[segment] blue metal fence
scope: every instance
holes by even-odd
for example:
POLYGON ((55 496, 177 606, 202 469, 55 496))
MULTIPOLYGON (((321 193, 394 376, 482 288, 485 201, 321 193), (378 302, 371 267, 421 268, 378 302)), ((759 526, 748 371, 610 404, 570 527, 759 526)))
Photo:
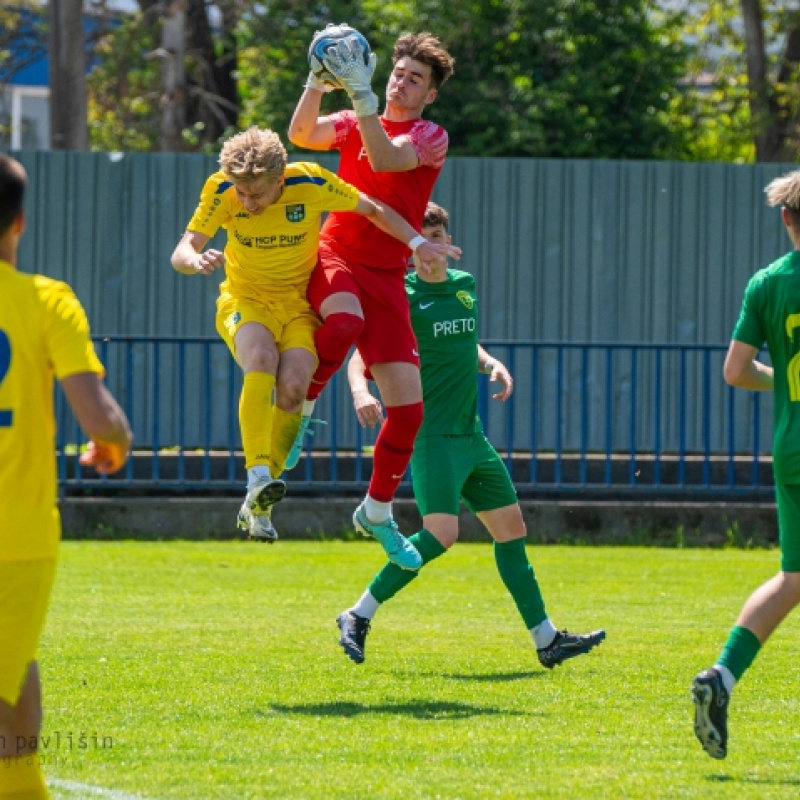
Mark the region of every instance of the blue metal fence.
MULTIPOLYGON (((479 375, 479 411, 489 438, 504 458, 521 495, 593 493, 598 496, 637 495, 767 496, 771 494, 771 396, 730 389, 721 378, 726 345, 626 344, 494 340, 482 343, 492 354, 504 361, 515 377, 515 392, 506 403, 493 402, 487 378, 479 375)), ((57 399, 59 480, 63 492, 128 489, 147 491, 241 491, 244 477, 237 413, 241 374, 223 343, 215 337, 113 337, 96 337, 97 350, 108 371, 107 383, 129 416, 136 438, 134 457, 120 474, 105 479, 79 467, 77 456, 81 435, 60 393, 57 399)), ((310 441, 305 457, 288 476, 295 493, 363 491, 368 481, 374 432, 362 430, 356 422, 342 371, 322 396, 317 415, 328 421, 310 441)))

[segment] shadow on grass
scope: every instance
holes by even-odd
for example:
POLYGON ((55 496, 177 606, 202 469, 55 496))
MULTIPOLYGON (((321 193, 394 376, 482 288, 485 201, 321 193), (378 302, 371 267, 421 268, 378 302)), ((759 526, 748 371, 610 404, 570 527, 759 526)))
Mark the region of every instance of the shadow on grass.
POLYGON ((268 717, 274 714, 341 717, 352 717, 368 714, 403 715, 419 719, 440 719, 451 720, 490 715, 513 716, 523 716, 522 712, 499 708, 475 706, 456 702, 419 702, 372 705, 368 704, 348 702, 314 703, 289 705, 271 704, 268 712, 257 710, 257 716, 268 717))
POLYGON ((548 674, 543 671, 525 671, 521 672, 493 673, 479 674, 470 673, 466 674, 455 673, 447 674, 437 673, 437 676, 457 680, 483 682, 509 682, 534 678, 540 678, 544 677, 548 674))
POLYGON ((737 776, 722 774, 720 775, 706 775, 705 780, 715 783, 736 783, 773 785, 800 786, 800 778, 776 778, 768 776, 761 776, 751 775, 737 776))

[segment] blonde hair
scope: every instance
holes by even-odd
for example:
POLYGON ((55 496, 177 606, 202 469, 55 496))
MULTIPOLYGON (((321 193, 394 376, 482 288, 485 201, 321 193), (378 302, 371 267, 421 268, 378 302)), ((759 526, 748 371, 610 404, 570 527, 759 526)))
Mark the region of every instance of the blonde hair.
POLYGON ((781 205, 796 211, 800 211, 800 170, 795 170, 771 181, 767 186, 765 190, 767 194, 769 205, 774 206, 781 205))
POLYGON ((264 178, 275 181, 283 176, 288 159, 286 150, 277 133, 267 129, 260 129, 255 125, 247 130, 239 133, 224 142, 219 159, 219 163, 223 172, 231 179, 246 181, 264 178))
POLYGON ((442 47, 439 39, 429 32, 422 32, 417 34, 409 33, 402 36, 396 41, 392 59, 394 65, 400 58, 407 57, 431 67, 431 84, 433 88, 438 90, 445 81, 453 74, 455 59, 442 47))
POLYGON ((780 205, 789 211, 793 229, 800 229, 800 170, 795 170, 771 181, 765 189, 769 205, 774 206, 780 205))

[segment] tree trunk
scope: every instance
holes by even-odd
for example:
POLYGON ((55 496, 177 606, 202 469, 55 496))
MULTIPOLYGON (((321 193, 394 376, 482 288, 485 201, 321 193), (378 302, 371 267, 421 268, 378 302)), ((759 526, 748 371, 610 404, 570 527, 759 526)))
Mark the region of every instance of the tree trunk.
POLYGON ((86 63, 82 0, 49 0, 49 64, 51 147, 55 150, 86 150, 88 145, 86 74, 86 63))
POLYGON ((178 152, 182 150, 183 137, 182 133, 185 127, 185 69, 184 65, 185 47, 185 0, 177 0, 169 6, 162 28, 162 73, 163 85, 160 142, 160 151, 165 152, 178 152))
POLYGON ((217 42, 212 32, 204 0, 187 0, 187 36, 190 59, 194 66, 190 77, 192 96, 186 104, 192 118, 202 123, 200 138, 202 143, 209 144, 216 142, 228 127, 235 127, 238 120, 239 102, 237 86, 233 73, 236 67, 236 42, 233 34, 238 16, 234 2, 223 0, 217 4, 221 14, 221 32, 217 42))
MULTIPOLYGON (((800 63, 800 12, 796 13, 796 21, 787 34, 785 50, 779 66, 777 79, 778 85, 784 85, 791 81, 797 73, 797 68, 800 63)), ((784 140, 781 148, 781 152, 775 160, 789 162, 796 161, 800 152, 800 112, 796 112, 792 120, 785 125, 784 140)))
POLYGON ((239 13, 236 2, 219 2, 222 14, 222 22, 220 54, 215 63, 215 78, 218 89, 218 93, 223 101, 221 109, 227 127, 237 127, 240 104, 237 83, 234 74, 237 68, 237 42, 235 36, 236 27, 238 23, 239 13))
MULTIPOLYGON (((796 152, 795 137, 789 129, 788 111, 777 101, 781 88, 770 83, 767 73, 767 61, 765 51, 761 0, 740 0, 744 27, 747 61, 750 113, 755 130, 754 139, 757 162, 777 162, 794 160, 796 152)), ((800 52, 800 42, 795 31, 789 31, 786 47, 779 71, 778 83, 785 81, 800 52)))

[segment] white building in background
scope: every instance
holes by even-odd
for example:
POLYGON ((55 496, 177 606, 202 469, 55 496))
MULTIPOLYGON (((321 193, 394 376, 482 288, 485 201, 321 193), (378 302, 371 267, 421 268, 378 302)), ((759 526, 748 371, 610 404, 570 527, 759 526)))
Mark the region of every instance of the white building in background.
MULTIPOLYGON (((0 61, 0 150, 50 150, 50 108, 49 63, 46 41, 42 42, 28 30, 28 34, 17 37, 10 45, 10 56, 4 61, 0 61)), ((115 26, 124 15, 135 9, 136 4, 129 0, 111 0, 104 4, 102 15, 91 13, 90 3, 85 3, 84 25, 87 53, 87 69, 91 69, 93 62, 91 36, 101 30, 115 26)), ((40 20, 39 11, 23 11, 23 20, 29 29, 40 20)))
MULTIPOLYGON (((9 81, 0 83, 0 149, 21 150, 47 150, 50 145, 50 128, 49 109, 48 60, 46 54, 42 54, 40 58, 32 62, 11 77, 9 81)), ((18 54, 12 53, 12 59, 18 54)))

